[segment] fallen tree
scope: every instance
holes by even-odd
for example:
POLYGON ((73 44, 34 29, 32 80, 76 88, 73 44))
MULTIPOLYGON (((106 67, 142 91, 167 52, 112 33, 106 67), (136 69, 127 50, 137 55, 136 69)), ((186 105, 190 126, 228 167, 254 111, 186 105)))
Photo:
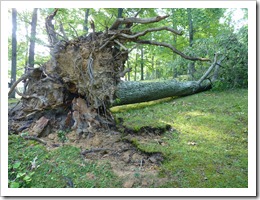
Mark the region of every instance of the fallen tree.
POLYGON ((141 37, 151 32, 162 31, 167 31, 173 34, 182 35, 180 31, 167 27, 151 28, 141 32, 134 33, 130 30, 134 23, 141 24, 154 23, 163 20, 169 16, 159 16, 152 18, 147 18, 143 19, 135 17, 131 18, 120 18, 115 21, 111 27, 103 32, 95 32, 95 26, 93 21, 91 24, 93 32, 86 36, 82 36, 70 41, 64 35, 59 39, 52 22, 59 9, 56 9, 51 15, 46 18, 46 28, 51 48, 51 59, 39 68, 28 68, 27 73, 18 80, 10 89, 9 93, 10 95, 18 83, 23 80, 27 81, 27 89, 22 93, 16 92, 22 96, 21 101, 13 108, 9 110, 9 133, 18 133, 25 130, 38 137, 46 135, 53 131, 69 129, 74 130, 79 134, 86 134, 93 133, 99 129, 106 129, 110 127, 115 127, 115 121, 109 110, 110 106, 142 102, 173 96, 184 96, 207 90, 211 88, 211 82, 208 78, 211 71, 218 66, 219 66, 224 57, 217 61, 218 54, 215 55, 214 60, 206 73, 197 81, 183 82, 179 82, 172 80, 161 82, 146 83, 144 82, 122 82, 119 78, 124 76, 131 69, 125 69, 124 65, 128 58, 128 53, 132 50, 126 48, 125 44, 129 42, 134 42, 138 44, 144 44, 162 46, 170 49, 175 53, 186 59, 194 61, 211 61, 207 58, 193 57, 186 55, 169 44, 162 42, 142 40, 141 37))

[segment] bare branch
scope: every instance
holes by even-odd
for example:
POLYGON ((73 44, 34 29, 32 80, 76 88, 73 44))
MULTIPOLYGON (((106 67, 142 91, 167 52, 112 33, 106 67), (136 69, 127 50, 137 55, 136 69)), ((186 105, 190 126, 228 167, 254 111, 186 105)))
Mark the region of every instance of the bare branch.
POLYGON ((165 15, 167 16, 159 16, 151 18, 137 18, 133 17, 129 18, 118 18, 109 29, 110 30, 118 29, 118 27, 122 24, 129 24, 133 23, 146 24, 151 23, 158 22, 168 17, 170 15, 165 15))
POLYGON ((213 82, 217 80, 218 78, 219 67, 221 67, 221 62, 227 57, 223 55, 220 60, 216 62, 216 64, 212 79, 213 82))
POLYGON ((160 46, 162 46, 166 47, 170 49, 175 53, 188 60, 195 61, 209 61, 211 60, 207 58, 193 57, 188 56, 183 53, 175 48, 175 47, 169 44, 164 42, 160 42, 145 40, 138 40, 134 42, 137 42, 135 43, 146 44, 160 46))
POLYGON ((126 38, 131 39, 137 38, 141 36, 143 36, 150 32, 154 32, 164 30, 166 30, 178 35, 182 35, 182 32, 180 32, 171 28, 167 27, 161 27, 157 28, 151 28, 147 29, 144 31, 135 33, 134 35, 127 35, 129 34, 120 33, 120 36, 122 36, 126 38))
POLYGON ((215 66, 216 65, 218 53, 215 53, 214 60, 212 64, 204 74, 198 81, 198 84, 201 84, 202 82, 209 74, 215 66))
POLYGON ((68 38, 64 30, 64 28, 62 23, 60 20, 60 30, 62 34, 64 39, 67 41, 68 41, 68 38))
POLYGON ((117 40, 114 40, 114 42, 120 46, 126 51, 128 51, 128 49, 122 44, 117 40))
POLYGON ((69 25, 73 30, 75 32, 77 39, 79 37, 77 32, 74 27, 70 24, 69 25))
POLYGON ((47 145, 47 142, 41 139, 34 136, 22 136, 23 139, 28 140, 34 140, 39 142, 45 145, 47 145))
POLYGON ((26 79, 30 76, 31 73, 27 73, 29 74, 25 74, 21 77, 15 82, 13 84, 10 89, 8 93, 8 96, 12 95, 11 94, 15 89, 18 84, 22 81, 26 79))
POLYGON ((118 36, 116 33, 115 35, 114 35, 103 44, 99 49, 99 51, 103 49, 107 44, 118 36))
POLYGON ((142 7, 134 16, 135 18, 139 15, 142 10, 142 7))
MULTIPOLYGON (((214 60, 212 64, 205 73, 198 81, 198 84, 201 84, 203 80, 205 80, 216 65, 220 65, 220 64, 225 58, 225 56, 224 56, 218 61, 217 62, 217 58, 219 54, 217 53, 215 53, 214 60)), ((215 81, 216 79, 216 77, 212 77, 214 78, 215 81)))

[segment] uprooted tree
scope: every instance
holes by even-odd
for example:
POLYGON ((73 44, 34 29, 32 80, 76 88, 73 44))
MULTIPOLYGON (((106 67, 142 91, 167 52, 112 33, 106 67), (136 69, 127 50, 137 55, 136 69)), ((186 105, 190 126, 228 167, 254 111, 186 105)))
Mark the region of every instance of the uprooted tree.
POLYGON ((27 72, 18 80, 14 83, 9 92, 10 95, 14 89, 21 96, 21 100, 16 106, 9 110, 9 133, 18 133, 27 130, 38 137, 46 135, 53 131, 69 129, 74 130, 79 134, 86 134, 95 132, 98 129, 105 129, 115 126, 115 121, 109 110, 110 106, 142 102, 173 96, 185 96, 210 89, 212 83, 217 77, 217 71, 224 56, 218 60, 218 54, 216 53, 212 62, 209 58, 192 57, 186 55, 168 43, 155 41, 142 40, 141 37, 152 32, 163 31, 167 31, 173 34, 182 35, 180 31, 167 27, 149 28, 144 31, 138 32, 132 32, 131 27, 135 24, 142 24, 155 23, 165 19, 169 16, 159 16, 152 18, 118 18, 112 25, 103 32, 95 32, 95 25, 92 20, 91 25, 93 32, 85 36, 81 36, 75 39, 69 41, 64 33, 61 40, 58 39, 58 34, 54 29, 52 22, 59 9, 56 9, 53 13, 46 18, 46 28, 51 49, 51 59, 39 68, 27 68, 27 72), (140 44, 161 46, 171 49, 173 53, 177 54, 185 59, 196 61, 204 61, 211 62, 210 67, 198 81, 178 82, 174 80, 150 83, 121 81, 120 77, 122 77, 132 69, 125 68, 124 65, 128 58, 128 54, 132 50, 127 48, 125 44, 130 42, 140 44), (23 93, 16 90, 16 86, 21 80, 26 81, 26 87, 23 93), (209 74, 214 69, 213 76, 209 79, 209 74))

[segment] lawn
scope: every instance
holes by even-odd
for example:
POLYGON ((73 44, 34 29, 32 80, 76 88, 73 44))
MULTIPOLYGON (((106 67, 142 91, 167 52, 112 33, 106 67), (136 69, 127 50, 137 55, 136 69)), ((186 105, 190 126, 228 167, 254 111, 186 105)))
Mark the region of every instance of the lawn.
MULTIPOLYGON (((160 141, 156 140, 145 141, 136 141, 138 148, 148 152, 161 152, 164 156, 164 160, 158 168, 157 180, 166 180, 158 187, 177 188, 248 188, 248 157, 247 153, 248 145, 248 97, 247 90, 240 89, 220 92, 211 91, 180 98, 169 98, 145 103, 122 106, 111 108, 112 112, 116 118, 123 118, 123 125, 138 131, 143 126, 161 127, 167 124, 171 125, 172 129, 160 136, 160 141)), ((98 160, 89 162, 85 161, 80 154, 80 149, 76 147, 67 145, 51 150, 34 141, 25 140, 16 135, 11 135, 8 142, 9 146, 9 187, 68 187, 85 188, 98 187, 102 188, 107 187, 123 187, 124 180, 113 172, 109 162, 105 163, 99 163, 98 160)), ((136 183, 133 187, 141 187, 136 183)))

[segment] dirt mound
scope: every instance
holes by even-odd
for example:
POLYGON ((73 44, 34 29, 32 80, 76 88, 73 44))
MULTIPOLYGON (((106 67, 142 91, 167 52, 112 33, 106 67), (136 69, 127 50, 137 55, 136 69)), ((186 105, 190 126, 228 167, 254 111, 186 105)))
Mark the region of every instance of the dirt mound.
POLYGON ((165 180, 157 178, 159 167, 164 159, 162 153, 158 152, 146 152, 138 147, 135 141, 139 143, 146 143, 149 141, 160 141, 161 136, 158 133, 157 129, 146 127, 135 133, 129 134, 123 134, 117 131, 107 130, 80 136, 74 131, 67 133, 59 134, 61 133, 51 134, 41 139, 46 142, 46 147, 50 150, 57 148, 64 145, 70 145, 75 146, 81 149, 81 154, 85 160, 97 161, 100 164, 109 163, 116 174, 125 180, 123 187, 157 187, 165 180), (148 133, 147 135, 147 130, 155 130, 148 133))

